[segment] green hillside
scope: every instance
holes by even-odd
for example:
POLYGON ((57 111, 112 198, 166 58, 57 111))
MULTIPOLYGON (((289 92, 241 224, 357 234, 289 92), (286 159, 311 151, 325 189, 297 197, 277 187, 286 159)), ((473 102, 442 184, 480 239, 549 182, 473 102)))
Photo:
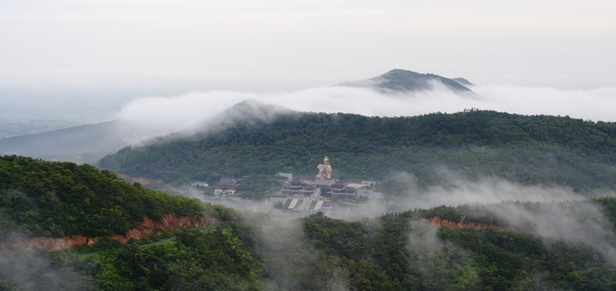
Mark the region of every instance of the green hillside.
MULTIPOLYGON (((420 220, 437 216, 457 220, 466 212, 469 223, 494 221, 494 213, 509 203, 483 206, 465 205, 458 207, 442 207, 387 214, 381 217, 350 222, 328 218, 319 213, 305 218, 292 220, 273 215, 243 212, 216 206, 212 207, 216 216, 222 223, 206 229, 181 229, 170 234, 169 238, 156 241, 132 241, 125 245, 101 242, 93 247, 57 253, 35 252, 14 254, 0 253, 0 290, 302 290, 588 290, 612 290, 616 285, 616 272, 611 251, 615 250, 613 225, 602 225, 605 229, 599 231, 596 224, 589 224, 590 234, 608 234, 604 237, 586 238, 586 243, 546 236, 541 233, 518 230, 509 231, 488 229, 454 229, 432 226, 420 220), (17 268, 23 271, 18 277, 10 272, 17 268), (49 262, 47 267, 40 268, 41 261, 49 262)), ((512 205, 533 215, 543 210, 553 208, 575 211, 586 204, 605 209, 609 219, 614 222, 615 198, 604 198, 593 202, 535 203, 512 205)), ((588 224, 594 214, 574 216, 582 224, 588 224)))
POLYGON ((92 237, 124 233, 134 227, 146 217, 156 220, 166 213, 178 216, 202 213, 201 203, 196 200, 169 195, 145 189, 139 185, 130 185, 108 170, 100 170, 87 164, 81 165, 65 162, 48 162, 20 156, 1 156, 0 161, 0 236, 3 240, 25 236, 36 236, 59 237, 79 234, 92 237))
POLYGON ((117 121, 98 123, 72 127, 68 128, 6 138, 0 139, 0 155, 9 154, 13 154, 51 160, 72 161, 76 159, 80 159, 87 163, 94 163, 108 153, 112 153, 129 144, 127 141, 123 140, 121 132, 133 130, 129 126, 124 123, 117 121))
POLYGON ((468 110, 453 114, 436 113, 412 117, 368 117, 351 114, 297 113, 282 114, 270 122, 238 121, 234 125, 213 133, 182 137, 174 135, 159 139, 144 147, 126 147, 115 154, 104 157, 98 165, 102 168, 116 172, 162 180, 167 183, 183 183, 193 180, 217 181, 220 176, 231 175, 238 177, 251 174, 272 174, 280 172, 291 172, 304 175, 316 175, 316 167, 325 156, 329 156, 335 178, 355 178, 382 179, 395 171, 404 171, 416 175, 421 186, 442 183, 438 170, 446 168, 471 179, 485 175, 498 177, 525 184, 553 184, 569 186, 578 191, 600 188, 616 189, 616 123, 594 122, 555 116, 526 116, 488 111, 468 110))
POLYGON ((0 159, 0 212, 2 216, 0 250, 0 290, 341 290, 613 290, 616 286, 615 253, 616 198, 601 198, 592 200, 551 203, 530 203, 510 202, 488 205, 466 205, 412 210, 351 222, 328 218, 321 213, 299 219, 264 213, 244 212, 151 191, 126 183, 107 170, 100 171, 91 166, 37 160, 15 156, 5 156, 0 159), (143 240, 131 240, 125 244, 104 237, 92 247, 83 246, 59 252, 29 249, 5 249, 6 240, 17 242, 27 236, 58 236, 75 234, 107 236, 114 233, 122 233, 146 217, 160 217, 163 213, 182 215, 205 212, 215 222, 202 228, 183 228, 165 231, 143 240), (445 222, 435 227, 434 219, 445 222))
POLYGON ((145 189, 137 184, 131 185, 107 170, 100 170, 89 165, 78 165, 66 162, 50 162, 17 156, 1 156, 0 161, 0 290, 246 290, 256 290, 262 285, 258 258, 251 251, 250 229, 232 210, 199 202, 195 200, 145 189), (163 214, 178 216, 202 215, 209 218, 208 222, 214 224, 199 228, 183 228, 159 231, 152 236, 139 241, 132 239, 125 245, 109 237, 114 234, 123 234, 134 228, 147 217, 156 221, 162 218, 163 214), (28 248, 25 243, 29 240, 73 235, 96 236, 101 239, 92 247, 82 246, 59 252, 28 248))

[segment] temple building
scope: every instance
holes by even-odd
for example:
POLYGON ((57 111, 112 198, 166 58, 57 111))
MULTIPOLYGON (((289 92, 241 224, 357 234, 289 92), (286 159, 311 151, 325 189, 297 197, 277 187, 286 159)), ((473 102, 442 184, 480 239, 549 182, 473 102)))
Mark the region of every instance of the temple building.
POLYGON ((353 187, 349 187, 344 184, 342 180, 339 180, 334 183, 328 187, 328 189, 326 193, 321 193, 321 195, 325 197, 329 197, 338 196, 338 198, 348 200, 355 199, 357 196, 357 189, 353 187))
POLYGON ((316 189, 316 186, 312 184, 308 184, 298 179, 294 179, 284 183, 281 192, 288 196, 309 196, 313 194, 316 189))
POLYGON ((216 196, 225 195, 231 195, 235 194, 236 189, 238 185, 238 182, 232 177, 222 177, 217 183, 214 187, 215 189, 214 193, 216 196))
MULTIPOLYGON (((323 198, 347 200, 353 200, 358 198, 369 199, 382 199, 382 193, 364 190, 358 190, 366 187, 370 187, 377 183, 373 181, 367 181, 360 179, 342 179, 336 180, 332 178, 332 167, 327 156, 325 156, 322 164, 319 164, 317 168, 320 172, 315 176, 295 176, 290 173, 280 173, 279 176, 285 177, 289 180, 284 183, 280 192, 288 197, 294 197, 301 199, 304 197, 315 201, 323 198)), ((298 208, 294 205, 293 209, 298 208)), ((300 210, 305 207, 299 207, 300 210)))

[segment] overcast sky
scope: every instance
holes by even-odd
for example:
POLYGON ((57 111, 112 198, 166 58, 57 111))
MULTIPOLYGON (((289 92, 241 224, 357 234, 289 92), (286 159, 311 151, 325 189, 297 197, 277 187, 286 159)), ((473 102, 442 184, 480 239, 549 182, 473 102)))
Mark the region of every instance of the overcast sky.
POLYGON ((394 68, 399 68, 451 77, 464 77, 478 84, 509 84, 527 86, 546 86, 561 89, 580 89, 613 87, 616 82, 616 0, 579 1, 575 0, 515 1, 472 0, 373 1, 353 0, 301 1, 279 0, 246 1, 242 0, 78 0, 2 0, 0 6, 0 88, 132 88, 144 95, 168 94, 211 89, 254 91, 294 90, 372 77, 394 68))

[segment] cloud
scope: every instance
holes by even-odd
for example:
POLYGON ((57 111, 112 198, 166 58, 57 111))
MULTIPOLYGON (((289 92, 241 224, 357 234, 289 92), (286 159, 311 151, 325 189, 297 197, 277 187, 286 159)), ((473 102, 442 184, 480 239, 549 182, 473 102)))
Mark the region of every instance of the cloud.
POLYGON ((439 172, 442 184, 425 188, 417 187, 415 175, 404 172, 392 173, 388 179, 395 181, 403 189, 403 193, 395 199, 388 202, 370 202, 356 207, 357 213, 361 213, 360 217, 372 217, 391 212, 405 211, 411 209, 427 209, 444 205, 453 207, 465 204, 493 204, 508 201, 533 202, 578 201, 586 200, 590 197, 598 197, 615 196, 616 194, 610 191, 597 190, 593 192, 582 195, 575 193, 572 189, 567 187, 536 185, 523 185, 496 177, 481 177, 471 180, 451 171, 440 168, 439 172))
POLYGON ((560 240, 589 247, 601 255, 607 262, 616 268, 616 246, 612 243, 616 237, 611 224, 604 214, 602 209, 596 204, 586 201, 579 201, 574 203, 569 202, 536 204, 532 205, 516 203, 506 203, 478 207, 505 220, 507 224, 515 228, 521 229, 543 238, 548 247, 556 240, 560 240))
POLYGON ((484 100, 478 103, 477 108, 501 111, 520 114, 535 115, 543 114, 548 115, 559 115, 563 116, 568 115, 573 118, 581 118, 585 120, 602 121, 616 121, 616 114, 608 109, 616 105, 616 88, 605 88, 582 90, 562 90, 546 87, 527 87, 508 85, 486 85, 484 86, 476 86, 472 88, 479 96, 483 96, 484 100))
POLYGON ((316 252, 312 245, 308 244, 304 233, 301 221, 280 217, 272 219, 268 221, 258 220, 260 224, 258 231, 258 235, 261 245, 268 257, 265 267, 265 269, 273 284, 285 287, 289 289, 298 289, 302 283, 297 280, 299 271, 315 265, 317 261, 316 252))
POLYGON ((74 262, 78 261, 68 255, 61 259, 46 254, 42 251, 29 249, 24 251, 6 251, 0 254, 0 277, 10 284, 21 290, 89 290, 93 286, 92 282, 74 269, 68 264, 59 260, 65 259, 74 262))
MULTIPOLYGON (((588 198, 577 194, 568 188, 542 186, 538 185, 528 186, 514 183, 494 177, 483 177, 472 181, 461 177, 452 172, 442 171, 441 176, 447 181, 448 187, 436 186, 423 190, 416 187, 414 183, 415 179, 412 175, 405 173, 394 173, 392 178, 403 182, 408 188, 408 194, 394 204, 373 204, 368 213, 381 213, 397 211, 403 211, 417 208, 426 209, 442 205, 453 206, 468 204, 479 213, 489 213, 499 218, 509 226, 525 231, 542 238, 548 247, 553 243, 558 240, 589 247, 598 253, 613 266, 616 266, 616 246, 612 243, 616 237, 611 224, 597 204, 587 201, 588 198)), ((616 196, 612 191, 590 193, 591 196, 616 196)), ((419 238, 423 241, 432 236, 428 235, 419 238)), ((436 243, 429 243, 425 245, 439 245, 436 243)), ((423 234, 430 234, 425 229, 423 234)))
POLYGON ((442 87, 427 91, 414 92, 406 94, 383 94, 370 89, 339 86, 311 88, 292 92, 262 93, 224 91, 193 92, 179 96, 142 98, 131 102, 120 111, 117 117, 136 126, 149 137, 163 135, 182 130, 203 122, 235 104, 247 99, 251 99, 267 104, 279 105, 300 112, 354 113, 369 116, 412 116, 437 112, 453 113, 473 108, 528 115, 557 115, 596 121, 616 121, 616 113, 611 109, 616 108, 616 88, 607 88, 583 90, 561 90, 545 87, 524 87, 509 85, 476 85, 471 87, 474 93, 456 94, 442 87))
POLYGON ((227 108, 243 100, 253 98, 255 94, 247 94, 232 92, 223 92, 214 91, 205 93, 190 93, 181 96, 165 97, 152 97, 135 100, 123 108, 119 114, 118 118, 140 128, 141 131, 149 132, 153 136, 167 134, 181 130, 201 122, 210 118, 227 108))
MULTIPOLYGON (((342 112, 374 116, 410 116, 435 112, 458 112, 468 108, 474 108, 530 115, 557 115, 596 121, 616 121, 616 114, 611 109, 616 107, 616 88, 607 88, 584 90, 561 90, 545 87, 524 87, 508 85, 476 85, 471 88, 475 93, 457 94, 442 88, 399 95, 387 95, 369 89, 338 86, 313 88, 287 93, 261 93, 218 91, 196 92, 174 97, 152 97, 132 102, 120 112, 119 118, 157 131, 160 135, 188 128, 212 118, 225 109, 243 100, 252 99, 267 104, 275 104, 292 110, 335 113, 342 112)), ((394 205, 372 204, 364 206, 363 216, 374 216, 393 211, 402 211, 415 208, 427 208, 443 205, 454 206, 467 203, 486 204, 512 200, 534 202, 549 202, 587 199, 567 188, 536 185, 527 186, 492 177, 483 177, 473 181, 462 178, 451 172, 443 171, 442 176, 449 182, 447 187, 437 186, 422 190, 414 187, 412 175, 401 173, 395 178, 410 181, 406 199, 394 205)), ((613 234, 600 210, 591 204, 580 202, 579 206, 564 208, 563 204, 545 204, 541 212, 530 212, 507 203, 495 208, 494 214, 508 221, 511 225, 528 227, 545 239, 560 239, 574 243, 581 243, 592 247, 616 267, 616 249, 605 240, 613 234)), ((595 193, 613 197, 614 193, 595 193)), ((262 208, 269 209, 267 205, 253 207, 262 208)))
POLYGON ((345 286, 345 282, 348 277, 349 273, 340 260, 334 260, 333 265, 331 260, 325 261, 330 258, 316 248, 313 243, 306 235, 304 223, 301 219, 290 219, 285 215, 271 213, 267 214, 247 211, 239 211, 235 213, 241 216, 246 223, 251 225, 254 232, 254 237, 259 243, 259 253, 265 257, 263 267, 267 281, 267 290, 348 290, 345 286))
POLYGON ((415 224, 410 234, 407 246, 410 257, 409 264, 414 272, 422 278, 422 282, 440 282, 444 286, 431 286, 436 289, 447 289, 447 285, 456 285, 466 288, 479 284, 479 277, 473 268, 470 252, 451 242, 442 240, 437 237, 438 231, 438 227, 425 224, 415 224))

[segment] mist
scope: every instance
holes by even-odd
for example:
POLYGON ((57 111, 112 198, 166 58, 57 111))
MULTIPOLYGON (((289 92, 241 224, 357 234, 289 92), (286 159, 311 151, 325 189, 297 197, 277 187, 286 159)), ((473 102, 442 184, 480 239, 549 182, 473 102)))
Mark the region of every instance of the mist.
POLYGON ((560 240, 589 247, 600 254, 607 262, 616 268, 616 247, 613 243, 616 236, 609 221, 605 216, 602 209, 594 203, 585 201, 574 203, 544 203, 528 207, 518 203, 507 203, 496 205, 490 205, 482 208, 503 219, 511 226, 529 232, 542 238, 548 246, 556 240, 560 240))
POLYGON ((275 282, 289 290, 297 290, 301 289, 312 290, 325 290, 338 291, 349 290, 343 285, 348 276, 348 271, 338 265, 326 265, 325 270, 315 267, 324 255, 317 250, 307 237, 303 229, 303 223, 299 220, 290 220, 283 217, 274 218, 266 223, 262 223, 258 228, 258 235, 263 247, 267 252, 268 259, 265 266, 271 281, 275 282))
MULTIPOLYGON (((616 268, 616 246, 612 243, 616 237, 609 219, 605 216, 601 207, 588 201, 588 197, 615 197, 614 191, 596 191, 585 196, 574 193, 571 189, 563 187, 550 187, 542 185, 522 185, 494 177, 482 177, 476 180, 468 180, 450 171, 442 170, 441 175, 447 182, 447 186, 435 186, 424 189, 416 187, 414 175, 406 173, 393 173, 390 179, 395 179, 406 184, 409 190, 392 204, 370 204, 363 206, 363 214, 374 215, 416 209, 427 209, 443 205, 452 207, 466 205, 477 213, 490 213, 514 229, 540 237, 548 247, 557 241, 563 241, 591 248, 616 268)), ((434 240, 426 245, 440 246, 428 229, 419 241, 434 240)))
MULTIPOLYGON (((214 117, 225 109, 244 100, 254 100, 267 104, 272 104, 300 112, 352 113, 370 116, 411 116, 436 112, 451 113, 473 108, 528 115, 545 115, 566 116, 594 121, 615 121, 616 88, 603 88, 583 90, 562 90, 546 87, 525 87, 499 84, 501 85, 472 85, 473 93, 458 94, 441 87, 433 90, 399 94, 386 94, 369 89, 339 86, 313 88, 291 92, 263 93, 220 91, 196 92, 178 96, 145 98, 132 102, 119 113, 119 119, 157 130, 157 134, 162 135, 192 128, 214 117)), ((395 178, 407 181, 408 191, 405 196, 394 204, 380 203, 368 203, 355 209, 359 215, 353 218, 374 217, 395 211, 403 211, 420 208, 426 209, 442 205, 456 206, 466 204, 482 205, 492 204, 484 208, 514 227, 524 228, 543 239, 546 245, 559 240, 588 246, 598 253, 609 263, 616 267, 616 250, 608 239, 614 235, 606 218, 598 206, 582 201, 594 196, 615 196, 611 191, 598 191, 582 196, 566 187, 539 185, 522 185, 487 175, 471 181, 445 169, 441 171, 441 176, 448 182, 446 186, 437 186, 421 189, 416 186, 414 177, 407 173, 394 173, 395 178), (537 211, 530 211, 511 201, 547 203, 537 211), (564 201, 577 201, 574 207, 558 203, 564 201)), ((255 211, 272 212, 272 206, 265 204, 242 205, 242 202, 221 202, 225 205, 255 211)), ((429 246, 433 237, 428 230, 428 236, 411 238, 412 245, 429 246)))
MULTIPOLYGON (((433 279, 440 278, 464 278, 467 282, 455 282, 461 286, 468 285, 474 285, 479 281, 479 277, 473 268, 472 264, 471 253, 459 246, 451 242, 444 240, 438 238, 439 227, 426 224, 416 224, 413 227, 408 239, 407 247, 410 257, 409 264, 413 270, 417 270, 418 274, 424 281, 440 281, 433 279), (451 276, 446 272, 455 272, 457 276, 451 276)), ((440 286, 443 290, 447 290, 446 286, 440 286)))
POLYGON ((508 85, 476 85, 471 87, 473 93, 455 93, 441 86, 429 91, 422 91, 403 94, 388 94, 365 88, 337 86, 312 88, 290 92, 264 93, 221 91, 193 92, 187 94, 167 97, 147 97, 130 102, 118 113, 117 118, 135 125, 149 136, 160 136, 190 128, 212 118, 225 109, 244 100, 251 99, 267 104, 277 105, 299 112, 351 113, 369 116, 412 116, 437 112, 452 113, 472 108, 528 115, 544 115, 567 116, 595 121, 608 121, 616 120, 616 113, 611 109, 616 108, 616 88, 605 88, 582 90, 563 90, 546 87, 527 87, 508 85))
POLYGON ((91 280, 87 278, 69 266, 65 266, 61 259, 52 259, 50 255, 38 250, 29 250, 25 251, 0 253, 0 277, 10 284, 22 290, 94 290, 91 280))

